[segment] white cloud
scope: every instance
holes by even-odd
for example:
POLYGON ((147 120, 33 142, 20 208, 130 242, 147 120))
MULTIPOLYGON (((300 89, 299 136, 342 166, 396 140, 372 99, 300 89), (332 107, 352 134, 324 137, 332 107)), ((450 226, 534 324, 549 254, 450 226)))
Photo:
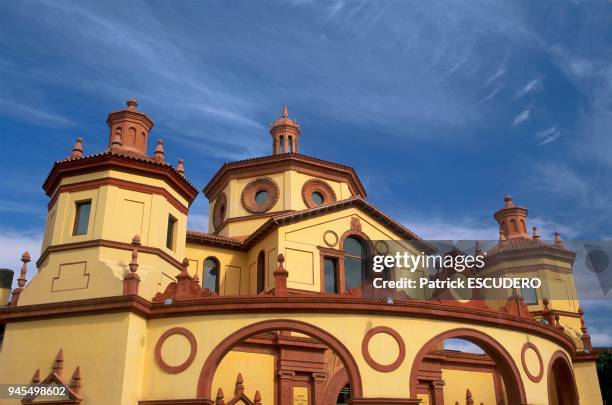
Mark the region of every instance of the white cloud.
POLYGON ((521 112, 521 113, 517 115, 513 121, 513 125, 516 126, 520 124, 528 119, 530 115, 530 110, 528 109, 521 112))
POLYGON ((516 93, 515 98, 520 98, 528 94, 542 89, 542 84, 540 80, 538 79, 534 79, 530 81, 523 87, 523 88, 516 93))

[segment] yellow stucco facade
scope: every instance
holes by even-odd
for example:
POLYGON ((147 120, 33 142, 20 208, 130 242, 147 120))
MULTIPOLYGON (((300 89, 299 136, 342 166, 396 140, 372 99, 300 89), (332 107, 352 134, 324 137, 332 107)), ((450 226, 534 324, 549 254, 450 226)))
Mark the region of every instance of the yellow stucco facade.
MULTIPOLYGON (((145 146, 151 121, 131 103, 127 109, 110 115, 109 149, 86 157, 79 140, 68 160, 56 162, 44 186, 50 201, 37 275, 26 283, 23 272, 9 304, 0 308, 0 323, 5 329, 0 348, 0 384, 43 384, 60 381, 70 389, 62 404, 110 404, 133 405, 205 404, 442 404, 602 404, 594 362, 572 275, 573 256, 558 244, 553 246, 522 235, 502 241, 491 254, 488 274, 540 275, 547 283, 537 292, 538 302, 528 305, 512 291, 498 292, 480 301, 450 302, 444 292, 424 288, 417 291, 405 289, 379 295, 368 286, 367 256, 382 249, 419 254, 432 246, 369 203, 353 168, 295 153, 301 128, 285 113, 271 128, 275 152, 270 156, 225 164, 203 190, 209 201, 209 232, 187 230, 187 215, 197 191, 187 180, 181 162, 176 168, 165 161, 163 148, 159 143, 150 157, 145 146), (468 353, 444 349, 445 340, 463 339, 479 346, 484 352, 468 353), (145 141, 131 144, 123 129, 133 128, 145 141), (521 244, 538 244, 523 256, 521 244), (355 285, 353 270, 364 269, 355 285), (281 147, 292 144, 291 153, 281 147)), ((397 268, 391 277, 429 277, 424 267, 412 272, 397 268)), ((500 224, 520 212, 509 202, 500 215, 500 224)), ((0 398, 0 404, 18 404, 22 398, 0 398)), ((44 403, 40 398, 24 398, 25 403, 44 403)))

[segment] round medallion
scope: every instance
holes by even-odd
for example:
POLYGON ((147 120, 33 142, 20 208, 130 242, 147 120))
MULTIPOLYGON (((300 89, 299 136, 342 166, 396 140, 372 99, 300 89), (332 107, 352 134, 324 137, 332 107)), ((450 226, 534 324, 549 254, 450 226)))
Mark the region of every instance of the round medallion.
POLYGON ((406 351, 404 342, 398 332, 391 328, 383 326, 379 326, 371 329, 365 335, 362 342, 362 353, 367 364, 374 369, 381 372, 390 372, 396 370, 402 363, 405 357, 406 351), (388 358, 390 352, 392 358, 388 358), (391 348, 395 346, 395 351, 391 348))
POLYGON ((335 232, 331 230, 327 230, 323 235, 323 239, 326 245, 330 247, 334 247, 337 245, 339 238, 336 232, 335 232))
POLYGON ((221 193, 217 198, 214 205, 213 212, 213 226, 217 231, 221 227, 225 219, 227 208, 227 198, 225 193, 221 193))
POLYGON ((536 383, 540 382, 543 376, 544 369, 543 368, 543 360, 541 354, 536 346, 532 342, 528 342, 523 345, 521 352, 521 362, 524 370, 530 380, 536 383))
POLYGON ((319 179, 310 179, 303 184, 302 191, 302 198, 305 204, 309 208, 314 208, 326 204, 332 203, 336 201, 336 197, 335 193, 329 184, 319 179))
MULTIPOLYGON (((185 370, 191 365, 195 358, 197 351, 197 344, 195 336, 187 329, 180 327, 176 327, 168 330, 161 335, 155 346, 155 358, 157 363, 162 370, 171 374, 176 374, 185 370), (186 340, 189 347, 188 354, 183 362, 179 361, 178 364, 169 364, 167 362, 173 363, 177 360, 172 361, 168 358, 164 359, 163 351, 166 357, 169 357, 168 353, 173 354, 180 351, 185 347, 185 343, 180 342, 181 338, 186 340), (165 348, 167 350, 161 350, 165 348)), ((180 352, 178 356, 180 357, 180 352)))
POLYGON ((375 250, 377 254, 381 255, 385 255, 389 252, 389 248, 388 244, 384 241, 376 241, 375 244, 375 250))
POLYGON ((274 180, 267 178, 259 178, 248 183, 242 191, 241 199, 243 207, 248 211, 252 213, 262 213, 267 211, 275 205, 279 197, 279 187, 274 180))

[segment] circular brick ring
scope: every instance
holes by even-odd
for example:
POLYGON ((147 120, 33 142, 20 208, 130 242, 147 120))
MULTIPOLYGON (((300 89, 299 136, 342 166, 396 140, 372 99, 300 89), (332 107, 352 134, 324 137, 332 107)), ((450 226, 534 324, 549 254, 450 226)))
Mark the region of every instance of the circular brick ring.
POLYGON ((381 372, 390 372, 395 370, 400 366, 404 359, 406 354, 405 344, 398 332, 391 328, 383 326, 379 326, 371 329, 364 336, 362 343, 362 353, 368 365, 374 369, 381 372), (381 364, 374 360, 369 351, 369 344, 372 338, 379 333, 384 333, 390 335, 397 343, 399 351, 398 357, 390 364, 381 364))
POLYGON ((155 346, 155 359, 160 368, 164 371, 171 374, 177 374, 187 369, 194 361, 197 351, 197 344, 196 339, 192 332, 182 327, 176 327, 168 330, 161 335, 155 346), (182 335, 187 338, 190 344, 190 354, 184 362, 176 366, 171 366, 164 361, 161 354, 162 346, 169 337, 176 334, 182 335))

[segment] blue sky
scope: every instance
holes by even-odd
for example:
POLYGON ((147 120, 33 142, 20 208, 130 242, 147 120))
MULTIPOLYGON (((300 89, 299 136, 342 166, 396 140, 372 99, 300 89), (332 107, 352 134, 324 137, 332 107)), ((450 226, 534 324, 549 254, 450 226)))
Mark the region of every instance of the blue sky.
MULTIPOLYGON (((184 158, 188 179, 201 188, 224 161, 269 154, 268 124, 280 114, 282 103, 289 103, 290 114, 302 124, 301 152, 355 166, 368 191, 370 200, 425 238, 494 239, 498 235, 492 213, 502 206, 503 194, 512 194, 516 202, 530 209, 529 224, 539 226, 544 237, 559 229, 565 239, 612 239, 612 152, 612 3, 608 1, 411 1, 161 2, 10 1, 0 2, 0 164, 5 174, 0 178, 0 266, 17 268, 19 255, 26 248, 37 258, 48 200, 40 187, 54 160, 67 157, 77 135, 84 136, 86 154, 103 150, 107 141, 106 115, 134 96, 156 124, 151 138, 163 137, 168 161, 184 158)), ((612 345, 609 302, 586 307, 596 343, 612 345)), ((206 221, 206 201, 201 194, 191 210, 191 226, 202 230, 206 221)))

